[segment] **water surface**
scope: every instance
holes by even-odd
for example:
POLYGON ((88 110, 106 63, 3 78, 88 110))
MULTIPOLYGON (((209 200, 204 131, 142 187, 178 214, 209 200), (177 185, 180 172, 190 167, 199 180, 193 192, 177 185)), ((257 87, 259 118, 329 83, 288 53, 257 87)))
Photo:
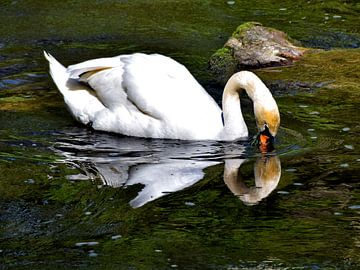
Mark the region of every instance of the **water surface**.
MULTIPOLYGON (((360 156, 357 136, 360 131, 359 47, 360 39, 359 4, 355 1, 262 1, 258 3, 242 1, 0 1, 0 99, 0 267, 19 269, 50 268, 191 269, 355 269, 360 267, 360 199, 359 186, 360 156), (66 65, 87 59, 138 51, 164 53, 185 64, 220 104, 222 86, 214 84, 207 70, 208 57, 224 43, 236 26, 245 21, 257 21, 284 31, 304 45, 326 49, 322 52, 312 53, 291 67, 271 68, 256 71, 274 93, 281 112, 282 124, 274 152, 263 155, 251 146, 250 141, 229 143, 139 139, 97 132, 77 124, 66 111, 62 99, 48 75, 42 50, 48 50, 66 65)), ((246 121, 253 136, 256 131, 249 98, 242 98, 246 121)))

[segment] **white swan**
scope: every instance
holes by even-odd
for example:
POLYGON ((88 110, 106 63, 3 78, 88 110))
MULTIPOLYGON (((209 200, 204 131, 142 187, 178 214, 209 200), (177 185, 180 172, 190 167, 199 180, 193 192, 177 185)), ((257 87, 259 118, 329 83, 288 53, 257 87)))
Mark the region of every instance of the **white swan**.
POLYGON ((170 58, 156 54, 148 55, 139 53, 91 60, 64 68, 53 56, 43 52, 50 65, 50 74, 63 96, 68 109, 79 122, 92 126, 95 130, 99 130, 118 133, 130 136, 190 140, 214 140, 229 141, 248 137, 248 130, 242 115, 239 94, 244 88, 254 104, 254 111, 259 131, 271 137, 276 135, 280 122, 278 107, 270 92, 263 82, 253 73, 246 71, 242 71, 235 74, 230 78, 225 87, 222 100, 223 111, 184 66, 170 58))

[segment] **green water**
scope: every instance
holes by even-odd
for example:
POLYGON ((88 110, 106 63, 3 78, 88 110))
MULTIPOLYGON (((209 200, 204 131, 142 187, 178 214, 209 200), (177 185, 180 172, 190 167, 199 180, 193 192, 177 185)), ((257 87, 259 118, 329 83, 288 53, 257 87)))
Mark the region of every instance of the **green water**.
MULTIPOLYGON (((358 135, 360 131, 360 22, 358 1, 102 1, 0 1, 0 160, 0 269, 67 269, 78 268, 103 269, 356 269, 360 267, 360 196, 359 189, 360 159, 358 135), (247 21, 257 21, 286 32, 305 46, 327 49, 326 51, 311 53, 291 67, 271 68, 256 71, 274 93, 281 112, 282 124, 277 140, 275 153, 263 158, 248 142, 228 144, 213 142, 188 142, 136 139, 95 132, 77 124, 66 111, 62 99, 48 75, 42 51, 47 49, 66 65, 93 58, 140 51, 166 54, 185 64, 217 100, 221 99, 221 86, 213 83, 208 71, 208 59, 227 39, 238 25, 247 21), (266 170, 268 164, 277 164, 269 170, 281 179, 265 182, 270 190, 263 194, 255 186, 261 179, 253 172, 260 168, 266 170), (225 177, 229 162, 238 162, 240 169, 233 182, 225 177), (146 183, 136 181, 136 176, 143 171, 148 177, 146 183), (258 195, 256 203, 237 190, 258 195), (161 190, 160 179, 167 185, 167 190, 161 190), (152 197, 144 196, 152 186, 152 197)), ((243 97, 243 109, 251 134, 256 132, 249 99, 243 97)))

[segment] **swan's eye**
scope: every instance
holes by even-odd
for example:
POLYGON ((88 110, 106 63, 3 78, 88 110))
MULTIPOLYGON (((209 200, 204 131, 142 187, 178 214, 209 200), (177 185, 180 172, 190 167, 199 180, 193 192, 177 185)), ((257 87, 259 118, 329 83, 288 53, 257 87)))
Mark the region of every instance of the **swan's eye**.
POLYGON ((264 130, 269 130, 269 127, 267 123, 265 121, 264 126, 264 130))

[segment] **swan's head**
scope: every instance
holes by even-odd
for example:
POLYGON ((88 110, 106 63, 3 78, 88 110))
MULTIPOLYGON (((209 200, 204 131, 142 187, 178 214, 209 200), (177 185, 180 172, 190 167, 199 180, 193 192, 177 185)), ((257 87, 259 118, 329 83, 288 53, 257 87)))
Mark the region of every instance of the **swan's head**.
POLYGON ((254 110, 255 108, 255 113, 256 121, 259 132, 259 144, 261 149, 268 149, 269 145, 271 147, 274 141, 274 139, 278 131, 280 124, 280 116, 278 108, 274 100, 274 102, 271 107, 269 106, 263 106, 259 104, 255 105, 254 110))
POLYGON ((236 81, 234 89, 245 89, 248 95, 252 100, 254 104, 254 111, 257 125, 260 135, 260 143, 261 141, 265 142, 272 141, 276 135, 280 124, 280 116, 277 104, 268 88, 266 86, 257 75, 251 72, 247 71, 241 71, 233 75, 234 80, 230 79, 228 84, 231 86, 232 81, 236 81))

